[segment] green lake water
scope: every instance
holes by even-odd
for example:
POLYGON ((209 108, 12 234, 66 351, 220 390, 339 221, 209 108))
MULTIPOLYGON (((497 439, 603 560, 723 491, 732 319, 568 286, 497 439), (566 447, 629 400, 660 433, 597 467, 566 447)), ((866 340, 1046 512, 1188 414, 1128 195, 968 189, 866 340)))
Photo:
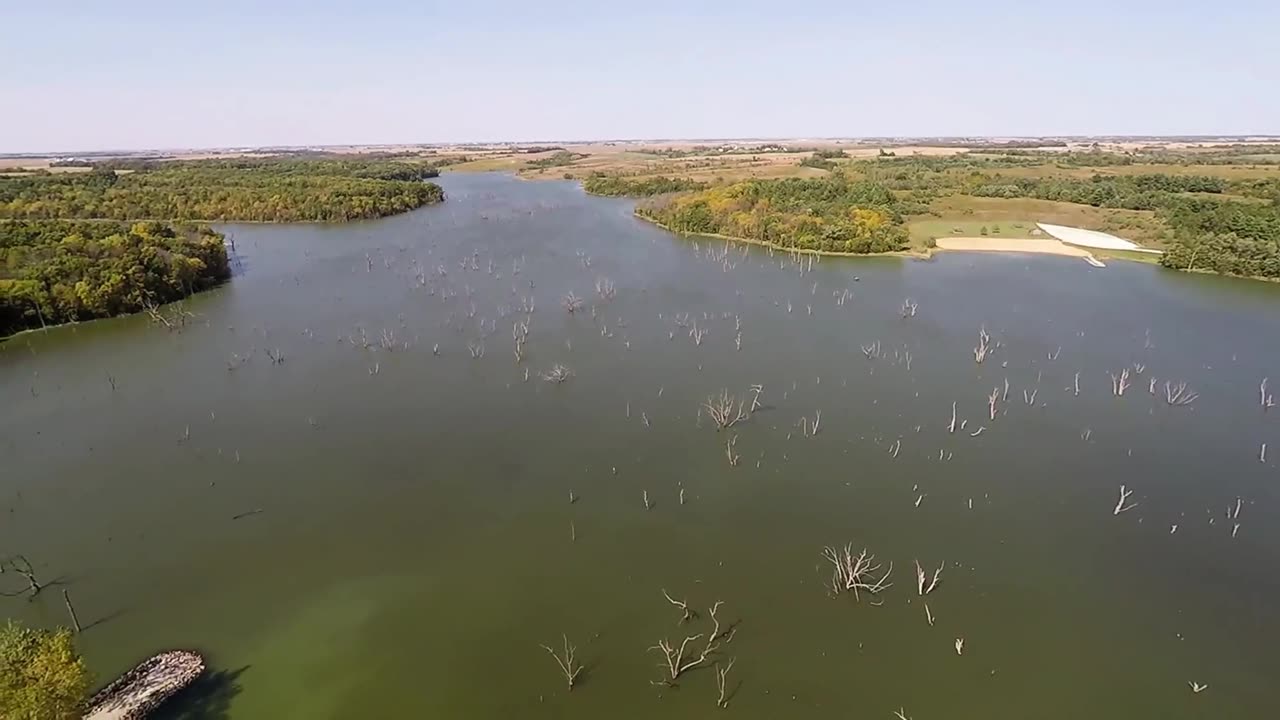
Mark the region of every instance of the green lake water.
POLYGON ((158 649, 195 648, 215 672, 160 715, 186 719, 469 718, 893 718, 936 719, 1269 718, 1279 717, 1280 410, 1260 407, 1259 382, 1280 388, 1280 285, 1181 274, 1118 261, 1099 271, 1071 258, 945 254, 932 259, 809 260, 674 236, 632 217, 630 201, 588 197, 572 182, 527 182, 501 175, 445 175, 446 203, 400 216, 339 226, 224 226, 236 247, 235 280, 184 305, 195 316, 179 334, 134 317, 25 334, 0 344, 0 554, 23 552, 53 586, 34 600, 0 597, 4 615, 43 627, 66 622, 60 588, 70 590, 86 629, 79 643, 102 683, 158 649), (708 608, 717 600, 734 639, 721 647, 732 700, 720 711, 710 663, 661 688, 656 642, 708 631, 708 608), (848 543, 893 564, 892 586, 874 598, 831 597, 822 547, 848 543), (698 407, 721 388, 745 399, 759 383, 763 408, 734 428, 718 433, 698 407), (571 694, 540 644, 557 644, 566 633, 588 668, 571 694), (927 599, 915 588, 914 562, 946 569, 927 599), (1167 405, 1164 382, 1185 383, 1201 396, 1188 408, 1167 405), (697 607, 702 617, 686 627, 662 590, 697 607), (531 317, 522 364, 515 362, 512 324, 531 317), (972 354, 984 326, 995 349, 981 365, 972 354), (1133 386, 1116 398, 1110 376, 1127 366, 1133 386), (558 362, 574 373, 563 385, 539 379, 558 362), (1112 514, 1123 483, 1137 507, 1112 514), (585 300, 574 315, 560 306, 569 291, 585 300), (1010 384, 991 421, 987 396, 1010 384), (611 301, 596 294, 599 277, 617 287, 611 301), (901 317, 907 297, 919 304, 915 317, 901 317), (820 413, 817 436, 803 430, 820 413))

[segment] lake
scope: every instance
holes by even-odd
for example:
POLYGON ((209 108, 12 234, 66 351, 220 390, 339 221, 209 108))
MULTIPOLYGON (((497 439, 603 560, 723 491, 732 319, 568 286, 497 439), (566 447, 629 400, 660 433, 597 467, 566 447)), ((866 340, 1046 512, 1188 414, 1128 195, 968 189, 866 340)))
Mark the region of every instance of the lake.
MULTIPOLYGON (((1097 270, 1074 258, 946 254, 931 259, 813 259, 673 235, 633 217, 631 201, 587 197, 575 183, 453 173, 442 178, 448 202, 387 219, 336 226, 229 225, 238 270, 233 282, 184 304, 193 315, 180 333, 137 316, 31 333, 0 343, 0 554, 22 552, 52 586, 34 600, 0 597, 5 615, 43 627, 67 622, 59 588, 69 589, 86 629, 79 642, 101 683, 162 648, 198 648, 216 672, 161 715, 168 718, 705 718, 718 711, 717 661, 726 674, 727 713, 736 717, 1009 718, 1263 718, 1278 711, 1280 574, 1280 409, 1261 408, 1260 381, 1280 389, 1280 285, 1176 273, 1121 261, 1097 270), (823 547, 850 544, 893 571, 883 592, 834 595, 823 547), (664 687, 659 640, 703 648, 719 600, 720 650, 664 687), (700 405, 725 389, 750 409, 758 385, 759 409, 720 432, 700 405), (571 693, 544 644, 559 647, 566 634, 586 668, 571 693), (1170 405, 1165 382, 1199 393, 1192 405, 1170 405), (940 581, 926 597, 917 590, 915 560, 940 581), (1116 397, 1111 376, 1128 368, 1130 388, 1116 397), (559 363, 572 374, 562 384, 541 379, 559 363), (991 349, 981 364, 973 356, 983 327, 991 349), (512 326, 528 322, 519 364, 512 326), (698 611, 688 624, 664 593, 698 611), (561 301, 571 291, 583 304, 570 314, 561 301), (1131 508, 1114 513, 1124 484, 1131 508)), ((5 575, 0 591, 23 587, 5 575)))

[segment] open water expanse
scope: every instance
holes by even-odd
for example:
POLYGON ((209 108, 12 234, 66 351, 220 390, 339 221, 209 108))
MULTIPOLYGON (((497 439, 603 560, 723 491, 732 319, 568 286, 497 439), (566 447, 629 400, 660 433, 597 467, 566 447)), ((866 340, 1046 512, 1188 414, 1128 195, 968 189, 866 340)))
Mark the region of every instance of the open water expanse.
MULTIPOLYGON (((167 718, 250 720, 378 718, 894 718, 937 720, 1280 718, 1280 408, 1263 409, 1262 379, 1280 391, 1280 285, 1176 273, 1121 261, 1099 270, 1071 258, 943 254, 931 260, 806 258, 672 235, 633 217, 631 201, 587 197, 576 184, 487 175, 444 175, 446 203, 383 220, 343 225, 230 225, 238 274, 228 285, 184 303, 186 327, 173 332, 140 316, 30 333, 0 343, 0 555, 23 553, 51 586, 35 599, 0 598, 5 615, 44 627, 67 622, 60 589, 69 589, 86 629, 79 642, 102 684, 159 649, 202 651, 215 672, 165 712, 167 718), (852 545, 892 572, 880 593, 834 593, 823 547, 852 545), (658 641, 689 642, 685 662, 703 654, 718 600, 719 646, 670 686, 658 641), (726 390, 750 415, 719 432, 702 403, 726 390), (544 644, 561 648, 565 635, 585 667, 571 693, 544 644), (917 587, 915 561, 940 580, 925 597, 917 587), (730 663, 724 710, 718 709, 717 671, 730 663), (687 624, 662 592, 698 611, 687 624), (1112 377, 1127 369, 1128 390, 1117 397, 1112 377), (990 338, 983 363, 974 360, 983 328, 990 338), (1182 382, 1191 404, 1169 404, 1182 382), (560 364, 568 380, 543 380, 560 364)), ((6 573, 0 592, 24 587, 6 573)))

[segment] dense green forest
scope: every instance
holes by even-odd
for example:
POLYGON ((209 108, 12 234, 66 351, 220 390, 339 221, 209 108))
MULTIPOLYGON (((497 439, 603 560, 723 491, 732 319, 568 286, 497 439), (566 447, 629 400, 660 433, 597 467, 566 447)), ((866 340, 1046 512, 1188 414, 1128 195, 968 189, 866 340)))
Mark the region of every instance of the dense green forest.
POLYGON ((971 190, 970 194, 982 197, 1029 198, 1077 203, 1091 206, 1137 210, 1155 210, 1170 207, 1181 200, 1176 195, 1180 193, 1224 193, 1228 188, 1227 180, 1210 176, 1176 175, 1096 176, 1087 180, 1064 178, 1021 178, 981 185, 971 190))
POLYGON ((1190 270, 1209 270, 1225 274, 1280 279, 1280 208, 1275 201, 1267 203, 1224 202, 1212 199, 1185 198, 1167 208, 1163 213, 1176 236, 1160 260, 1165 267, 1190 270))
POLYGON ((679 195, 640 207, 639 213, 677 232, 715 234, 750 239, 790 248, 833 252, 870 253, 903 250, 907 244, 907 233, 893 193, 881 184, 849 180, 837 173, 833 177, 813 179, 750 180, 679 195))
POLYGON ((24 329, 140 311, 146 307, 176 300, 224 281, 231 275, 222 235, 204 227, 178 226, 157 222, 124 223, 93 221, 0 221, 0 337, 24 329))
POLYGON ((355 159, 248 158, 224 160, 159 162, 143 161, 96 164, 88 173, 42 173, 0 178, 0 218, 26 219, 95 218, 118 220, 173 220, 285 222, 304 221, 333 222, 380 217, 403 212, 444 199, 440 186, 423 181, 438 174, 434 167, 395 160, 355 159))
POLYGON ((708 187, 707 183, 684 178, 652 177, 631 179, 620 176, 613 176, 596 173, 584 179, 583 186, 586 192, 597 195, 617 197, 647 197, 661 194, 704 189, 708 187))

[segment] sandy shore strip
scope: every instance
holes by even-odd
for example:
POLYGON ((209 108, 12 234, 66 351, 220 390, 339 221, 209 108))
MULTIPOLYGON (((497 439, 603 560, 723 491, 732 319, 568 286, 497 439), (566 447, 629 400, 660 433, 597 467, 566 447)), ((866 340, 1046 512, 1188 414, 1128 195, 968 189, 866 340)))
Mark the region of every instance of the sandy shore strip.
POLYGON ((948 237, 936 239, 937 247, 943 250, 1048 254, 1084 258, 1092 257, 1091 253, 1080 247, 1072 246, 1051 238, 1036 238, 1030 239, 975 237, 948 237))

